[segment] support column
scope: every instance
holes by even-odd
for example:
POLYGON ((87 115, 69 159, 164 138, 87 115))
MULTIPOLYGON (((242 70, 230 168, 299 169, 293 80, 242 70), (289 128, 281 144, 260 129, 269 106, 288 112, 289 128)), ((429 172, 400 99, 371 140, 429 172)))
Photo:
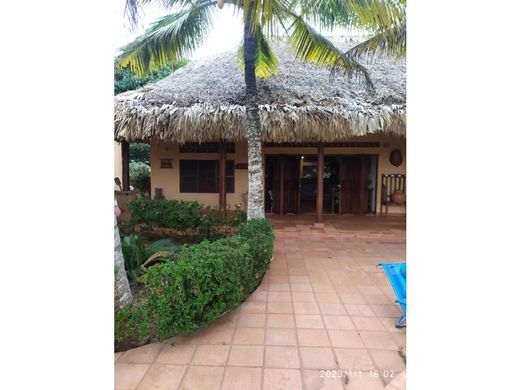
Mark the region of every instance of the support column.
POLYGON ((318 145, 317 168, 317 186, 316 209, 316 220, 315 227, 322 227, 323 223, 323 200, 324 196, 323 195, 324 187, 323 183, 324 163, 324 149, 323 145, 318 145))
POLYGON ((220 157, 219 168, 219 209, 225 211, 226 209, 226 160, 227 160, 225 143, 221 142, 219 146, 219 153, 220 157))
POLYGON ((130 183, 129 164, 130 160, 129 151, 129 143, 126 141, 122 141, 121 145, 122 161, 122 185, 123 191, 129 191, 130 189, 130 183))

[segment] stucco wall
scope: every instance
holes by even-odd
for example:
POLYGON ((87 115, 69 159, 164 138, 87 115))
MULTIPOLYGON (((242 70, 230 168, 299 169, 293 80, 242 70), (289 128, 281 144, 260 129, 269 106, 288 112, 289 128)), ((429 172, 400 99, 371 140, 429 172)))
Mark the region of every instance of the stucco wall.
MULTIPOLYGON (((121 148, 121 144, 117 142, 114 142, 114 178, 117 177, 122 181, 122 161, 121 148)), ((114 182, 114 190, 119 190, 119 188, 114 182)))
MULTIPOLYGON (((204 204, 218 206, 219 193, 208 194, 188 193, 179 193, 179 159, 208 159, 219 160, 219 153, 179 153, 179 145, 174 143, 152 143, 151 152, 151 158, 152 176, 151 181, 152 195, 157 187, 162 188, 164 196, 168 199, 196 200, 204 204), (173 168, 160 169, 160 159, 171 159, 173 168)), ((376 136, 352 138, 352 141, 380 141, 380 147, 374 148, 335 148, 329 147, 325 148, 325 154, 344 155, 365 154, 378 155, 377 180, 377 194, 376 201, 378 214, 380 209, 381 173, 406 173, 406 150, 405 139, 401 137, 376 136), (401 149, 403 156, 403 163, 398 167, 394 167, 389 160, 390 152, 396 148, 401 149)), ((235 204, 244 204, 242 195, 248 191, 247 170, 235 169, 235 193, 227 193, 227 204, 233 208, 235 204)), ((313 154, 317 152, 315 147, 307 148, 272 148, 264 147, 264 154, 292 154, 296 155, 313 154)), ((227 153, 227 160, 233 160, 237 163, 247 163, 247 148, 245 143, 236 143, 234 154, 227 153)), ((398 206, 389 207, 389 213, 403 213, 405 208, 398 206)))

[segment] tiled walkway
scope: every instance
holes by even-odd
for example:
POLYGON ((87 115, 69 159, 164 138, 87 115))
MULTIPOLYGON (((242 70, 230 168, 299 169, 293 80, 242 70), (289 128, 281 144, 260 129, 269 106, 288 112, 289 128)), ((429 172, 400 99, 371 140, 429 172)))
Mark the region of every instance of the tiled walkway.
POLYGON ((312 217, 272 217, 276 230, 275 259, 259 288, 235 312, 229 313, 211 326, 185 337, 175 337, 167 343, 155 343, 115 355, 115 388, 119 390, 128 389, 205 389, 272 390, 281 389, 344 389, 349 390, 404 389, 405 371, 402 350, 405 346, 405 330, 396 329, 394 325, 401 311, 394 302, 394 294, 383 272, 375 267, 381 261, 395 262, 405 260, 405 228, 404 217, 327 217, 325 229, 312 229, 312 217))

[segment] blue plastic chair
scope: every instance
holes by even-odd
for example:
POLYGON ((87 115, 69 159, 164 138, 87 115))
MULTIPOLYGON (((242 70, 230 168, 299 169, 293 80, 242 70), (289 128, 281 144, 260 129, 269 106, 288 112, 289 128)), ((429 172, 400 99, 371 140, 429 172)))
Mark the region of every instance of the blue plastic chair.
POLYGON ((406 305, 407 307, 406 298, 406 263, 380 263, 377 268, 383 268, 390 283, 395 293, 397 298, 395 302, 399 303, 402 309, 403 313, 399 319, 398 323, 395 325, 397 328, 401 328, 406 327, 406 305))

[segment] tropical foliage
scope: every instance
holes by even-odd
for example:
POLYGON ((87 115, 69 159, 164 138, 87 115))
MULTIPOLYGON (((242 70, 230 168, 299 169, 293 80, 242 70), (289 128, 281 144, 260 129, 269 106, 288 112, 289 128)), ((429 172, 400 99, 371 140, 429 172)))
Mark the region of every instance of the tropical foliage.
POLYGON ((137 75, 127 67, 128 68, 116 68, 114 72, 114 94, 118 94, 130 90, 136 89, 146 84, 158 81, 166 77, 172 73, 177 69, 187 64, 189 62, 183 59, 172 64, 167 64, 157 70, 153 70, 148 74, 140 76, 137 75))
MULTIPOLYGON (((369 72, 356 60, 363 56, 372 56, 381 52, 388 53, 398 59, 406 52, 406 0, 224 0, 221 5, 231 7, 246 20, 247 10, 251 12, 250 23, 257 40, 255 60, 255 65, 257 77, 268 77, 278 70, 278 61, 269 44, 269 40, 277 39, 286 35, 296 57, 319 66, 327 66, 350 75, 359 75, 371 86, 369 72), (356 28, 366 30, 372 37, 345 53, 336 47, 325 35, 337 28, 356 28), (318 32, 318 28, 326 34, 318 32)), ((117 59, 116 64, 120 67, 128 67, 138 75, 144 75, 157 70, 169 63, 181 60, 198 48, 211 29, 216 8, 217 1, 205 0, 167 0, 160 3, 168 8, 175 7, 176 11, 159 19, 149 27, 143 35, 122 49, 122 53, 117 59)), ((155 0, 127 0, 127 10, 132 20, 136 21, 139 5, 152 2, 155 0)), ((244 64, 243 47, 238 50, 238 61, 244 64)))
POLYGON ((146 342, 153 337, 163 338, 187 333, 207 325, 226 312, 237 308, 258 286, 270 262, 273 252, 274 236, 270 222, 263 220, 254 220, 240 226, 238 234, 212 242, 206 241, 185 249, 175 262, 165 262, 155 267, 147 269, 144 278, 146 296, 143 304, 128 306, 116 314, 115 329, 116 350, 126 349, 146 342))

